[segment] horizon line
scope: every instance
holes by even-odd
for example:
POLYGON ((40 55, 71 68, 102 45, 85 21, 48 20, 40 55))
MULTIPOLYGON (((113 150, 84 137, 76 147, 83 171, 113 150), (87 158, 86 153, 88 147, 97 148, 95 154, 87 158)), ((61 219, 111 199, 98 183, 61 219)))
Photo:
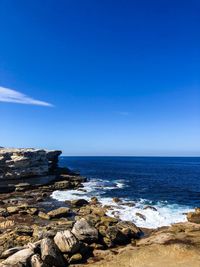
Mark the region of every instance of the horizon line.
POLYGON ((183 156, 179 155, 71 155, 61 154, 60 158, 61 157, 183 157, 181 158, 188 157, 200 157, 200 155, 181 155, 183 156))

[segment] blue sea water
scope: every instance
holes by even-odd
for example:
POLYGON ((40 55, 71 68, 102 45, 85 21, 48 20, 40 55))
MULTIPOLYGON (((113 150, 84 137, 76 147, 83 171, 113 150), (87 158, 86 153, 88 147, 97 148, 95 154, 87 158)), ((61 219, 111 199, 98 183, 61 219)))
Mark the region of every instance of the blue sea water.
POLYGON ((88 199, 93 196, 97 196, 102 203, 106 205, 111 205, 112 209, 108 213, 109 215, 119 217, 122 219, 130 220, 136 223, 140 226, 152 228, 186 220, 185 213, 200 205, 200 157, 106 157, 62 157, 60 160, 60 165, 69 167, 73 170, 81 172, 79 173, 88 178, 88 182, 84 184, 85 192, 76 190, 76 191, 71 190, 66 192, 60 191, 53 192, 53 197, 59 200, 65 200, 83 197, 88 199), (123 200, 123 204, 117 204, 113 202, 112 197, 118 197, 123 200), (150 209, 144 209, 148 205, 155 207, 157 211, 150 209), (136 215, 138 212, 145 216, 146 220, 141 218, 136 215), (130 203, 135 205, 131 207, 130 203))

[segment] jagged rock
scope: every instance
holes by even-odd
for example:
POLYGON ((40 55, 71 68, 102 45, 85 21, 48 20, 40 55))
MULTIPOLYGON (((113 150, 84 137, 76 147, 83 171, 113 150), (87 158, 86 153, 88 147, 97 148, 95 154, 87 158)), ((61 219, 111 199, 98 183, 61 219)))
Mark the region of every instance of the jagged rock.
POLYGON ((126 244, 130 241, 127 237, 127 235, 126 235, 122 232, 115 226, 109 226, 106 231, 106 237, 104 239, 105 244, 109 247, 110 247, 117 244, 121 245, 126 244))
POLYGON ((200 208, 196 208, 194 212, 189 212, 187 215, 187 220, 190 222, 200 224, 200 208))
POLYGON ((18 263, 25 264, 23 265, 28 266, 29 263, 31 258, 34 253, 33 250, 29 249, 25 249, 21 250, 12 255, 2 262, 2 264, 6 266, 7 265, 14 266, 18 264, 18 263))
POLYGON ((98 199, 96 198, 98 197, 92 197, 90 201, 90 204, 95 205, 99 203, 98 199))
POLYGON ((22 205, 16 206, 8 206, 7 208, 7 212, 11 213, 9 214, 14 214, 19 212, 20 211, 24 210, 29 206, 26 204, 22 205))
POLYGON ((102 218, 101 216, 101 224, 107 226, 111 226, 117 223, 118 223, 119 220, 116 218, 107 216, 103 216, 102 218))
POLYGON ((39 217, 42 219, 49 220, 50 218, 51 217, 47 214, 41 211, 39 211, 38 216, 39 217))
POLYGON ((41 258, 43 261, 47 266, 64 267, 66 266, 66 262, 64 258, 59 250, 55 244, 52 239, 48 238, 46 238, 41 241, 41 258))
POLYGON ((132 202, 124 202, 120 204, 123 206, 133 207, 137 205, 136 204, 132 202))
POLYGON ((72 232, 80 241, 88 242, 92 243, 94 241, 98 240, 98 233, 97 229, 89 224, 86 219, 82 218, 80 220, 76 221, 76 222, 73 227, 72 232))
POLYGON ((131 238, 137 238, 141 237, 143 233, 140 228, 135 225, 134 223, 127 221, 121 221, 117 223, 116 226, 120 231, 128 237, 131 238))
POLYGON ((26 210, 28 214, 33 215, 39 214, 37 213, 39 212, 38 209, 33 207, 34 208, 29 208, 26 210))
POLYGON ((144 210, 149 209, 154 210, 152 211, 156 211, 158 210, 154 207, 149 205, 147 206, 146 207, 145 205, 144 210))
POLYGON ((103 207, 99 206, 96 206, 92 207, 91 211, 93 212, 91 213, 100 217, 102 217, 106 215, 106 213, 107 209, 103 207))
POLYGON ((60 190, 67 189, 71 188, 71 184, 70 181, 58 181, 60 182, 55 182, 54 185, 54 189, 56 190, 60 190))
POLYGON ((16 213, 18 213, 20 209, 18 206, 10 206, 12 207, 7 207, 7 211, 11 214, 16 213))
POLYGON ((51 218, 58 218, 65 217, 69 215, 70 209, 66 207, 60 207, 60 208, 53 210, 47 213, 47 215, 51 218))
MULTIPOLYGON (((86 221, 89 221, 90 225, 96 227, 96 226, 100 221, 100 217, 96 215, 92 214, 90 214, 84 217, 88 220, 86 221)), ((83 217, 79 216, 76 216, 77 219, 81 219, 83 217)))
POLYGON ((73 200, 71 201, 71 205, 75 206, 76 207, 81 207, 89 204, 88 201, 87 201, 84 199, 79 199, 77 200, 73 200))
POLYGON ((115 197, 111 200, 113 200, 113 202, 117 203, 121 203, 122 201, 120 198, 116 197, 115 197))
POLYGON ((72 232, 68 230, 64 231, 58 232, 54 238, 54 241, 57 246, 60 250, 61 252, 65 253, 69 253, 73 254, 77 252, 79 250, 80 246, 80 244, 78 240, 72 232))
POLYGON ((107 228, 105 225, 102 225, 98 227, 98 230, 101 235, 105 237, 106 236, 106 232, 107 228))
POLYGON ((140 213, 136 212, 135 215, 145 221, 146 221, 146 216, 140 213))

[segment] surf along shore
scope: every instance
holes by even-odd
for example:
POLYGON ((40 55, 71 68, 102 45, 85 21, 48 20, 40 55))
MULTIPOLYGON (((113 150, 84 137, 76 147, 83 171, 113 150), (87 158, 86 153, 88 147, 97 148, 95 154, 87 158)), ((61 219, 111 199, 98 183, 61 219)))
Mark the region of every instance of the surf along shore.
POLYGON ((83 194, 81 199, 59 202, 50 197, 55 190, 84 190, 82 185, 86 178, 72 172, 67 168, 59 168, 58 161, 61 151, 53 151, 30 149, 7 149, 1 148, 0 154, 0 267, 11 266, 43 267, 88 266, 106 266, 136 267, 161 266, 165 267, 184 266, 200 266, 200 208, 187 214, 188 222, 178 223, 171 226, 154 229, 141 229, 133 223, 108 216, 107 212, 111 207, 102 205, 96 197, 86 200, 83 194))

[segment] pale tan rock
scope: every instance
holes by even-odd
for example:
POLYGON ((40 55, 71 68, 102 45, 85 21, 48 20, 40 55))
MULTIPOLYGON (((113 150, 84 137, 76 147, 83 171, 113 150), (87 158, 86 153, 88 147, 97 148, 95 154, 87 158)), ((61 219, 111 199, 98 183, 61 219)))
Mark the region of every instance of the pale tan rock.
POLYGON ((200 224, 200 208, 196 208, 194 212, 189 212, 187 215, 187 220, 190 222, 200 224))
POLYGON ((76 221, 76 222, 73 227, 72 232, 80 241, 91 242, 98 240, 98 233, 97 229, 89 224, 86 219, 82 218, 80 220, 76 221))
MULTIPOLYGON (((43 176, 47 175, 53 171, 57 166, 58 158, 62 151, 56 151, 58 150, 52 151, 42 150, 30 148, 22 149, 12 149, 6 148, 8 149, 0 149, 0 161, 1 167, 0 178, 5 179, 14 179, 39 176, 43 176)), ((17 191, 21 191, 30 185, 21 184, 21 186, 16 187, 17 191)))
POLYGON ((69 214, 70 209, 66 207, 60 207, 60 208, 53 210, 47 213, 47 215, 51 218, 59 218, 68 216, 69 214))
POLYGON ((133 238, 137 238, 141 237, 143 233, 142 230, 133 223, 128 221, 121 221, 116 224, 116 227, 128 237, 133 238))
POLYGON ((75 253, 79 250, 80 246, 80 244, 78 240, 72 232, 68 230, 64 231, 58 232, 54 238, 54 241, 57 246, 60 250, 61 252, 66 253, 70 253, 74 254, 75 253))
POLYGON ((15 253, 2 262, 2 264, 7 265, 15 266, 13 265, 20 263, 27 265, 25 264, 27 264, 34 253, 33 250, 29 249, 24 249, 22 250, 21 250, 15 253))
POLYGON ((38 216, 39 217, 42 219, 49 220, 50 218, 51 217, 47 214, 41 211, 39 211, 38 216))
POLYGON ((10 256, 23 249, 23 247, 13 247, 15 248, 11 248, 6 250, 2 253, 0 258, 4 259, 9 257, 10 256))

